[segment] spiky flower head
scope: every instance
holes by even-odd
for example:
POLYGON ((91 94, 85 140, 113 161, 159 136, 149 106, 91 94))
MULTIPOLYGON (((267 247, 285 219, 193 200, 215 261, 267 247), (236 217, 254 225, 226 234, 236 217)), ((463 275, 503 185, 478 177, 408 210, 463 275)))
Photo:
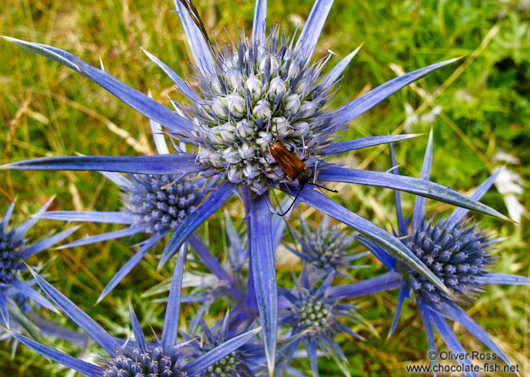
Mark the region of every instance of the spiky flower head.
POLYGON ((161 346, 156 346, 151 349, 143 349, 139 347, 135 347, 128 349, 122 350, 120 355, 105 360, 104 364, 105 370, 102 377, 127 377, 131 376, 138 377, 186 377, 189 375, 179 367, 179 357, 176 353, 169 357, 161 346))
POLYGON ((330 225, 328 216, 324 217, 319 226, 311 228, 304 217, 299 216, 299 234, 292 228, 291 232, 300 246, 301 250, 294 246, 286 245, 287 248, 294 253, 304 261, 311 267, 324 274, 337 273, 348 278, 349 276, 339 271, 339 269, 344 269, 361 268, 365 266, 352 265, 351 262, 367 254, 365 253, 352 253, 350 249, 353 242, 353 237, 349 235, 337 224, 330 225))
POLYGON ((318 149, 326 144, 331 117, 324 107, 332 96, 333 83, 320 83, 322 68, 329 57, 311 65, 305 56, 293 48, 293 41, 281 36, 278 27, 274 26, 269 36, 256 43, 242 33, 234 46, 227 45, 214 53, 215 71, 205 75, 197 69, 197 78, 201 100, 188 108, 193 117, 193 133, 199 145, 197 160, 207 171, 215 172, 234 184, 247 184, 259 196, 280 183, 293 184, 292 180, 286 176, 269 151, 269 146, 278 141, 300 159, 304 160, 309 170, 319 162, 318 149))
POLYGON ((16 202, 12 202, 8 208, 0 224, 0 316, 4 323, 9 323, 8 309, 11 304, 15 305, 24 312, 29 309, 29 305, 28 298, 43 306, 55 311, 51 303, 35 290, 28 281, 20 280, 20 275, 22 271, 26 270, 26 262, 29 257, 42 251, 61 241, 75 231, 78 227, 73 227, 65 230, 50 237, 43 239, 32 245, 27 245, 25 238, 26 234, 31 227, 37 222, 48 207, 53 199, 50 199, 29 219, 16 228, 8 228, 10 218, 16 202))
POLYGON ((292 305, 287 308, 283 323, 292 327, 292 334, 302 334, 303 339, 310 341, 319 341, 333 336, 343 331, 345 326, 341 324, 339 318, 347 316, 349 311, 355 309, 355 306, 339 304, 336 299, 326 294, 325 290, 315 288, 311 289, 300 287, 293 291, 287 298, 290 299, 292 305))
POLYGON ((192 176, 170 175, 152 175, 130 174, 131 185, 123 187, 125 207, 124 211, 134 216, 134 222, 131 226, 143 228, 146 233, 161 233, 176 229, 181 222, 194 211, 205 195, 203 189, 204 179, 196 179, 192 176))
POLYGON ((8 230, 0 229, 0 284, 2 286, 11 284, 20 270, 24 268, 22 260, 22 254, 20 251, 25 244, 23 239, 17 236, 15 230, 8 230))
MULTIPOLYGON (((418 228, 414 230, 410 236, 403 241, 408 248, 415 253, 418 258, 438 276, 455 296, 471 297, 473 293, 480 290, 480 277, 486 275, 485 268, 491 264, 493 257, 489 255, 492 245, 498 241, 487 236, 485 231, 468 222, 453 224, 447 219, 438 220, 431 218, 430 220, 422 222, 418 228)), ((407 271, 403 274, 407 280, 410 287, 428 303, 438 306, 442 301, 453 300, 449 295, 436 287, 416 272, 405 266, 400 267, 407 271)))
MULTIPOLYGON (((223 318, 218 321, 211 327, 206 324, 203 315, 206 310, 206 306, 202 306, 198 314, 197 321, 191 321, 192 325, 188 330, 191 333, 185 336, 190 339, 188 345, 193 351, 189 352, 197 358, 211 351, 228 340, 250 329, 256 318, 250 319, 243 319, 247 313, 242 313, 239 308, 227 313, 223 318), (197 328, 200 322, 202 332, 197 328)), ((252 339, 241 347, 212 364, 200 374, 200 377, 249 377, 254 376, 257 369, 263 369, 265 366, 265 355, 262 343, 258 342, 256 339, 252 339)))

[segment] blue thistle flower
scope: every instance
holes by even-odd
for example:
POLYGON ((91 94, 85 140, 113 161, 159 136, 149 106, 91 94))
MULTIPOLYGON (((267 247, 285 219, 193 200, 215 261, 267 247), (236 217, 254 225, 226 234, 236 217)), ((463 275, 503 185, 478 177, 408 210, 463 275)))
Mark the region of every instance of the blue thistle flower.
POLYGON ((349 250, 353 242, 353 237, 349 236, 337 225, 329 225, 329 217, 325 215, 319 226, 315 226, 315 229, 310 229, 306 219, 299 215, 299 225, 300 235, 294 229, 290 229, 297 242, 300 246, 301 250, 299 251, 296 246, 286 245, 288 249, 300 258, 318 273, 326 276, 333 273, 351 279, 351 276, 340 271, 342 269, 354 269, 367 267, 362 265, 355 265, 350 263, 368 254, 366 253, 353 253, 349 250))
POLYGON ((264 335, 269 371, 273 372, 277 333, 277 291, 271 227, 272 207, 268 195, 271 188, 279 188, 318 210, 350 226, 403 262, 419 272, 440 289, 447 290, 441 281, 409 250, 395 237, 376 225, 352 212, 306 184, 316 179, 323 182, 344 182, 398 189, 503 218, 501 214, 448 188, 424 180, 375 171, 365 171, 340 167, 326 162, 327 157, 361 148, 407 139, 417 135, 378 136, 338 142, 335 133, 346 128, 348 123, 395 92, 435 70, 455 61, 451 59, 422 68, 393 79, 358 98, 332 111, 326 107, 339 79, 359 49, 349 54, 324 76, 322 71, 330 56, 312 64, 311 59, 325 22, 333 4, 333 0, 316 0, 297 41, 280 38, 276 27, 266 36, 267 0, 256 0, 251 38, 242 35, 235 44, 215 49, 208 41, 198 15, 187 1, 174 1, 181 20, 196 64, 195 69, 198 93, 155 55, 147 54, 175 83, 191 106, 173 101, 177 110, 173 111, 104 72, 85 63, 70 53, 51 46, 4 37, 17 45, 56 61, 93 80, 133 108, 166 128, 174 136, 194 146, 195 152, 134 157, 114 156, 89 156, 48 158, 4 164, 3 169, 60 170, 86 170, 109 171, 137 174, 187 174, 200 172, 203 176, 216 175, 224 180, 175 231, 162 254, 160 265, 165 264, 197 227, 239 190, 244 203, 249 234, 249 258, 264 335))
MULTIPOLYGON (((404 300, 414 294, 416 303, 422 318, 430 350, 436 352, 434 333, 435 328, 451 351, 457 354, 464 354, 465 350, 445 320, 449 319, 458 322, 485 345, 510 365, 510 361, 492 339, 459 305, 467 300, 474 300, 485 284, 503 284, 530 285, 530 278, 508 274, 486 272, 486 269, 493 264, 492 247, 500 240, 490 237, 480 226, 464 219, 469 210, 457 208, 449 217, 440 219, 429 217, 424 213, 424 198, 416 198, 411 222, 410 231, 401 206, 400 192, 395 191, 398 224, 397 231, 402 241, 448 288, 451 295, 441 290, 415 271, 406 266, 372 242, 361 236, 356 238, 371 251, 391 272, 360 283, 334 288, 334 294, 342 298, 356 297, 359 293, 368 294, 391 289, 401 288, 393 322, 389 333, 389 337, 396 329, 404 300)), ((431 131, 421 174, 424 179, 429 178, 432 161, 432 133, 431 131)), ((479 200, 494 183, 497 174, 493 174, 477 188, 471 196, 472 200, 479 200)), ((472 362, 468 359, 458 361, 461 365, 470 367, 472 362)), ((393 149, 391 145, 391 155, 393 167, 397 165, 393 149)), ((470 377, 479 375, 469 372, 470 377)), ((396 167, 393 173, 398 174, 396 167)))
POLYGON ((286 346, 285 357, 283 363, 289 362, 298 346, 302 342, 310 360, 312 375, 318 377, 317 347, 332 357, 345 375, 349 376, 348 361, 338 344, 333 337, 338 334, 347 334, 358 339, 363 339, 360 335, 341 322, 346 319, 352 324, 362 325, 374 331, 372 327, 355 311, 358 307, 354 305, 339 303, 340 298, 333 293, 332 281, 335 273, 331 272, 321 284, 319 280, 311 281, 304 265, 299 281, 292 290, 280 289, 282 297, 286 300, 280 313, 280 323, 290 329, 285 338, 292 344, 286 346))
MULTIPOLYGON (((98 298, 99 303, 140 261, 167 234, 178 227, 186 218, 192 214, 208 192, 213 182, 202 179, 193 174, 187 175, 165 174, 161 175, 141 174, 127 174, 127 176, 112 172, 100 172, 106 177, 121 188, 123 205, 121 211, 51 211, 42 215, 43 218, 57 220, 121 224, 129 227, 122 229, 89 237, 63 245, 61 248, 73 247, 130 236, 143 233, 150 236, 142 242, 138 251, 127 261, 106 286, 98 298)), ((227 276, 217 261, 197 234, 193 234, 187 241, 194 249, 219 280, 226 280, 227 276)), ((151 122, 151 126, 157 151, 160 155, 170 153, 159 123, 151 122)))
POLYGON ((52 301, 107 352, 109 356, 96 365, 80 360, 30 339, 16 332, 11 333, 13 337, 26 346, 45 357, 90 377, 112 377, 135 376, 168 377, 189 377, 201 375, 208 367, 231 353, 253 338, 260 329, 251 330, 225 341, 200 357, 189 359, 185 348, 177 339, 182 281, 182 270, 186 256, 186 248, 181 248, 177 262, 179 268, 175 268, 169 295, 161 338, 153 344, 147 342, 134 311, 130 304, 130 319, 135 341, 126 341, 122 342, 113 337, 98 324, 45 280, 32 271, 33 277, 41 288, 52 301))
POLYGON ((10 204, 3 217, 0 227, 0 312, 2 323, 8 326, 11 318, 9 314, 10 310, 19 310, 25 313, 30 309, 28 299, 56 313, 54 306, 40 293, 33 288, 34 283, 31 279, 23 280, 21 274, 25 269, 28 258, 43 251, 61 241, 73 233, 78 227, 72 227, 40 241, 32 245, 27 245, 25 238, 27 232, 42 216, 53 200, 53 198, 45 203, 37 212, 17 228, 9 229, 8 224, 15 206, 14 201, 10 204))
MULTIPOLYGON (((200 377, 250 377, 258 375, 265 369, 266 361, 263 345, 254 338, 230 354, 219 360, 206 369, 200 377)), ((224 318, 219 321, 210 329, 203 319, 201 310, 198 319, 193 327, 189 329, 191 335, 186 335, 192 341, 188 344, 192 349, 192 354, 198 357, 210 351, 214 348, 232 338, 237 334, 248 331, 254 320, 241 322, 232 319, 240 317, 237 313, 233 312, 228 313, 224 318), (202 329, 202 333, 199 332, 197 326, 200 322, 202 329)))

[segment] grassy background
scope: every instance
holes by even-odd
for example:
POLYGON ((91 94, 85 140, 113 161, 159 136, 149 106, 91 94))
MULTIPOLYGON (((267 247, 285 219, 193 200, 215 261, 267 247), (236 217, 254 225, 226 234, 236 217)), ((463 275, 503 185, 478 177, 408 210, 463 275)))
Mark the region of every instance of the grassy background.
MULTIPOLYGON (((453 56, 465 56, 461 61, 434 73, 414 86, 401 91, 355 121, 346 138, 384 134, 404 129, 407 120, 406 103, 419 115, 430 114, 435 106, 441 106, 441 113, 433 119, 424 116, 419 123, 406 126, 408 131, 425 132, 434 127, 435 147, 432 180, 467 193, 484 180, 499 163, 492 160, 495 153, 505 151, 520 161, 507 167, 521 176, 526 184, 530 173, 530 20, 529 1, 399 1, 387 2, 336 0, 315 54, 322 56, 330 48, 341 58, 363 42, 363 47, 345 74, 335 104, 341 104, 405 71, 409 71, 453 56)), ((138 155, 152 152, 147 120, 93 83, 62 66, 0 40, 0 123, 5 131, 0 133, 1 163, 35 157, 73 155, 138 155)), ((0 34, 62 47, 96 66, 100 57, 109 73, 167 105, 167 95, 177 96, 170 80, 142 54, 140 46, 161 58, 180 75, 191 71, 187 63, 190 53, 171 1, 28 1, 4 0, 0 20, 0 34)), ((156 253, 147 257, 102 304, 93 306, 100 291, 131 253, 134 239, 60 251, 48 250, 31 262, 52 260, 48 272, 56 287, 116 335, 127 334, 126 298, 131 295, 144 329, 159 329, 164 306, 138 298, 140 293, 171 275, 169 268, 156 273, 156 253)), ((381 337, 368 334, 365 342, 339 338, 350 361, 353 376, 401 376, 404 363, 426 359, 422 324, 413 304, 407 303, 396 335, 385 341, 395 306, 397 291, 357 300, 363 315, 371 320, 381 337)), ((118 189, 97 174, 76 172, 39 173, 1 171, 0 206, 2 213, 13 198, 18 197, 13 223, 20 223, 51 195, 57 195, 52 209, 115 210, 119 205, 118 189)), ((530 374, 529 323, 529 290, 523 287, 489 287, 467 310, 490 334, 520 368, 521 376, 530 374)), ((506 239, 495 252, 499 259, 494 271, 529 275, 530 265, 528 219, 524 216, 519 227, 476 215, 493 233, 506 239)), ((233 33, 232 24, 250 30, 254 8, 252 0, 196 0, 207 28, 225 41, 224 27, 233 33)), ((341 187, 339 201, 389 230, 394 219, 392 191, 351 185, 341 187)), ((64 376, 67 371, 20 347, 12 360, 9 345, 3 343, 0 347, 0 370, 11 376, 64 376)), ((290 33, 307 17, 313 1, 269 1, 268 24, 278 23, 290 33)), ((418 176, 427 138, 420 138, 397 145, 398 160, 403 164, 402 173, 418 176)), ((384 170, 389 168, 387 148, 374 148, 341 158, 348 166, 384 170)), ((217 214, 200 230, 205 237, 218 240, 223 214, 217 214)), ((41 221, 27 237, 31 240, 59 228, 60 224, 41 221)), ((467 350, 481 350, 481 344, 458 326, 453 326, 467 350)), ((483 202, 507 214, 501 194, 492 189, 483 202)), ((74 237, 117 229, 109 225, 85 225, 74 237)), ((333 376, 339 373, 332 360, 320 359, 322 376, 333 376)), ((373 259, 369 260, 375 267, 361 271, 356 278, 365 279, 381 272, 373 259)), ((443 213, 449 206, 430 202, 430 209, 443 213)), ((242 209, 237 205, 229 207, 234 218, 240 217, 242 209)), ((79 351, 59 341, 57 346, 74 354, 79 351)), ((211 247, 222 256, 224 243, 219 242, 211 247)), ((411 210, 413 198, 406 195, 404 205, 411 210)), ((320 217, 309 211, 304 213, 317 223, 320 217)), ((527 191, 519 200, 530 203, 527 191)), ((62 323, 76 328, 62 316, 62 323)))

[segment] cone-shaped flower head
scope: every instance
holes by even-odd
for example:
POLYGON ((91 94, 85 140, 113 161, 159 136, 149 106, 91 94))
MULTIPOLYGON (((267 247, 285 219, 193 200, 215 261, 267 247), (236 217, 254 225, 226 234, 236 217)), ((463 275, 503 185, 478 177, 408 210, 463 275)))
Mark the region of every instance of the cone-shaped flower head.
POLYGON ((319 226, 311 228, 304 217, 299 216, 299 234, 292 228, 291 232, 300 246, 301 250, 296 246, 287 245, 286 247, 308 264, 307 265, 323 274, 335 273, 348 278, 350 276, 338 270, 341 269, 348 269, 361 268, 365 266, 351 264, 352 261, 363 257, 367 253, 360 253, 354 254, 350 250, 354 238, 350 236, 336 224, 330 225, 328 216, 324 217, 319 226))
POLYGON ((207 170, 213 170, 234 184, 248 184, 256 194, 263 194, 280 183, 292 184, 295 177, 286 176, 271 153, 270 148, 274 142, 279 142, 293 154, 304 161, 307 169, 311 169, 319 160, 318 150, 325 145, 329 135, 330 115, 324 108, 331 95, 332 85, 320 85, 321 70, 327 59, 309 66, 306 56, 295 51, 292 40, 280 36, 278 27, 274 27, 268 38, 254 41, 243 35, 238 40, 236 46, 227 46, 215 53, 216 65, 215 72, 197 73, 198 82, 202 100, 199 104, 188 108, 193 115, 193 134, 199 142, 198 162, 207 170))
POLYGON ((139 347, 134 347, 122 350, 120 355, 105 361, 105 370, 102 377, 146 376, 174 377, 187 377, 187 374, 181 370, 181 366, 177 358, 166 355, 163 348, 159 346, 156 346, 151 349, 143 349, 139 347))
MULTIPOLYGON (((223 358, 217 361, 206 369, 200 376, 203 377, 250 377, 255 375, 255 371, 259 369, 264 370, 266 362, 263 344, 259 343, 253 339, 223 358)), ((188 345, 193 349, 192 353, 197 356, 204 355, 238 334, 247 331, 252 321, 242 324, 232 319, 240 317, 237 312, 230 312, 210 329, 201 316, 200 321, 202 328, 202 333, 198 333, 196 327, 189 330, 196 334, 188 345)))
POLYGON ((308 354, 313 375, 318 377, 317 352, 317 346, 334 359, 341 370, 348 376, 347 359, 334 339, 335 335, 342 333, 347 334, 356 338, 362 338, 341 321, 347 320, 351 324, 361 324, 366 322, 354 311, 357 307, 353 305, 339 303, 339 298, 335 296, 331 290, 331 283, 335 274, 331 272, 322 283, 318 279, 313 281, 307 273, 304 265, 297 287, 291 290, 282 289, 281 293, 286 302, 284 310, 280 311, 280 321, 282 325, 289 326, 288 339, 291 344, 286 346, 284 353, 285 357, 281 364, 288 363, 301 341, 308 354))
MULTIPOLYGON (((368 294, 401 287, 394 318, 389 335, 397 328, 402 306, 406 298, 410 298, 410 293, 414 293, 417 305, 423 321, 430 349, 435 352, 436 348, 433 326, 453 353, 464 354, 465 350, 448 324, 445 319, 451 319, 459 323, 479 340, 500 357, 505 363, 510 364, 509 359, 491 338, 458 304, 482 290, 482 286, 488 284, 501 284, 530 285, 530 279, 520 276, 484 271, 492 263, 494 258, 490 255, 493 246, 498 240, 487 235, 486 231, 464 219, 469 210, 458 208, 447 218, 437 219, 432 217, 427 219, 424 210, 424 199, 417 197, 415 201, 411 224, 404 219, 400 193, 396 191, 397 232, 403 242, 448 288, 454 297, 442 291, 383 250, 375 244, 362 236, 358 238, 391 272, 359 283, 338 287, 333 290, 334 295, 343 298, 357 297, 359 291, 368 294)), ((432 161, 432 133, 431 131, 421 174, 423 179, 429 179, 432 161)), ((479 201, 493 184, 496 173, 481 184, 469 198, 479 201)), ((471 366, 471 361, 467 358, 458 360, 459 364, 471 366)), ((393 148, 391 147, 392 166, 397 166, 393 148)), ((469 376, 478 376, 475 372, 469 376)), ((396 167, 393 173, 398 174, 396 167)), ((437 362, 434 357, 433 364, 437 362)))
POLYGON ((122 188, 125 192, 124 199, 126 205, 124 211, 134 216, 133 227, 143 228, 146 233, 162 233, 176 229, 181 222, 194 211, 205 195, 203 190, 204 180, 195 179, 191 176, 184 177, 176 175, 137 175, 128 175, 131 181, 131 185, 122 188))
MULTIPOLYGON (((490 254, 491 246, 497 241, 486 235, 484 230, 466 222, 453 223, 447 219, 434 219, 423 221, 412 233, 409 237, 403 240, 406 246, 418 256, 444 283, 455 297, 470 297, 472 293, 480 290, 480 278, 486 274, 484 269, 492 263, 492 258, 490 254)), ((432 305, 438 305, 443 301, 454 301, 449 295, 442 291, 413 270, 401 264, 402 269, 410 287, 427 302, 432 305)))
MULTIPOLYGON (((188 217, 192 214, 208 192, 208 181, 204 178, 200 178, 195 175, 169 174, 154 175, 150 174, 129 174, 125 176, 118 173, 108 172, 100 172, 106 177, 120 187, 123 204, 120 211, 50 211, 41 216, 45 218, 57 220, 127 224, 127 228, 84 238, 62 246, 62 248, 78 246, 130 236, 139 233, 150 234, 149 238, 143 242, 137 252, 120 270, 111 280, 100 295, 99 300, 103 299, 136 265, 166 234, 175 229, 188 217)), ((199 256, 206 260, 208 266, 217 266, 217 262, 197 235, 190 237, 190 242, 196 250, 200 249, 199 256)), ((156 147, 160 155, 167 154, 169 150, 159 124, 151 121, 151 126, 156 147)))

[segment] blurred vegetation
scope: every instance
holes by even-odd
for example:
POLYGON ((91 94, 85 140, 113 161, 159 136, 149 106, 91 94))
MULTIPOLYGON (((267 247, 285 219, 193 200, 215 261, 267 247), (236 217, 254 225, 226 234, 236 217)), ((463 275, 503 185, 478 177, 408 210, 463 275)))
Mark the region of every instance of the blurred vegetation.
MULTIPOLYGON (((403 90, 354 121, 345 138, 403 132, 425 133, 434 128, 435 149, 432 179, 467 194, 505 161, 495 161, 494 154, 504 151, 515 159, 506 166, 527 181, 530 175, 530 6, 529 0, 398 1, 336 0, 317 48, 316 56, 323 56, 329 48, 337 54, 332 64, 364 42, 364 46, 344 75, 334 107, 400 74, 454 56, 464 56, 460 61, 403 90)), ((0 133, 1 163, 37 157, 72 155, 137 155, 153 152, 148 121, 104 90, 65 67, 0 40, 0 124, 5 131, 0 133)), ((188 46, 171 1, 112 1, 4 0, 0 17, 0 34, 65 48, 92 65, 99 65, 100 58, 109 73, 169 106, 168 95, 179 98, 170 80, 141 52, 141 47, 161 58, 179 74, 190 73, 188 46)), ((52 260, 47 273, 54 285, 116 336, 128 336, 127 296, 131 297, 145 331, 160 329, 164 305, 139 298, 141 293, 170 276, 170 267, 157 272, 155 252, 147 257, 101 304, 94 306, 101 289, 133 252, 132 244, 142 238, 41 253, 34 262, 52 260)), ((394 312, 397 291, 358 299, 362 314, 371 321, 381 336, 366 333, 366 341, 354 341, 346 336, 339 339, 355 376, 400 376, 405 363, 427 361, 422 323, 413 304, 406 303, 396 335, 385 341, 394 312)), ((53 210, 116 210, 120 204, 117 188, 97 173, 71 172, 40 173, 4 171, 0 173, 0 206, 2 213, 13 198, 18 197, 13 223, 20 223, 50 196, 56 195, 53 210)), ((530 291, 524 287, 489 287, 467 310, 489 332, 525 376, 530 374, 530 291)), ((529 276, 530 266, 528 218, 524 216, 518 226, 475 215, 496 235, 507 238, 496 251, 496 271, 529 276)), ((390 230, 395 217, 392 191, 344 184, 336 198, 353 210, 390 230)), ((232 25, 251 30, 254 3, 250 0, 195 0, 209 30, 222 40, 227 40, 224 28, 234 35, 232 25)), ((0 344, 0 370, 7 376, 66 376, 66 370, 19 346, 12 360, 10 344, 0 344)), ((312 6, 313 0, 269 1, 268 24, 277 23, 290 34, 303 23, 312 6)), ((422 137, 396 145, 402 173, 418 176, 427 139, 422 137)), ((388 149, 382 146, 350 154, 337 160, 349 166, 382 170, 389 169, 388 149)), ((216 214, 200 231, 207 239, 222 240, 223 214, 216 214)), ((453 326, 466 350, 483 350, 482 345, 458 326, 453 326)), ((507 214, 502 194, 493 189, 482 201, 507 214)), ((28 237, 33 240, 62 225, 41 220, 28 237)), ((73 237, 113 230, 115 226, 86 224, 73 237)), ((331 359, 321 358, 321 376, 335 376, 341 374, 331 359)), ((358 272, 355 278, 366 279, 382 271, 373 257, 363 261, 377 266, 358 272)), ((65 343, 46 338, 46 343, 76 355, 79 351, 65 343)), ((242 206, 226 206, 235 220, 241 218, 242 206)), ((450 206, 429 202, 429 207, 436 212, 446 211, 450 206)), ((213 251, 223 256, 224 240, 212 245, 213 251)), ((318 223, 320 216, 309 210, 303 214, 318 223)), ((529 195, 526 191, 519 199, 528 210, 529 195)), ((404 205, 411 210, 414 197, 406 195, 404 205)), ((64 317, 53 317, 67 326, 76 327, 64 317)), ((294 266, 280 265, 286 277, 294 266)), ((308 362, 301 359, 298 365, 309 371, 308 362)), ((183 306, 184 313, 195 310, 192 306, 183 306)), ((245 224, 236 223, 242 232, 245 224)))

